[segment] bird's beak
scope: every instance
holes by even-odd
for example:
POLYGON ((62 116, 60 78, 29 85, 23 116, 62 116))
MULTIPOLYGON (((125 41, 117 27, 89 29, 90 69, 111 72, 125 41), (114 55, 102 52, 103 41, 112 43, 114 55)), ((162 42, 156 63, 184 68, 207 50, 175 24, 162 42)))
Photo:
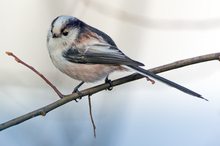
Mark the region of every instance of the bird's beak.
POLYGON ((60 36, 58 34, 54 33, 52 34, 52 38, 58 38, 60 36))

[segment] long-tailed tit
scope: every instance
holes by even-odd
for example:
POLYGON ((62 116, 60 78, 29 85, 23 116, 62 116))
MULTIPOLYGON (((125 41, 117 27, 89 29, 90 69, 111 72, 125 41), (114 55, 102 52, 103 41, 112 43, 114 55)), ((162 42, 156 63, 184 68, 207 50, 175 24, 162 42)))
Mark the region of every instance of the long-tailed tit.
POLYGON ((74 17, 70 16, 59 16, 53 20, 49 29, 47 39, 47 45, 51 59, 54 65, 61 71, 72 78, 78 80, 82 81, 75 89, 76 92, 78 89, 84 82, 94 82, 102 79, 108 76, 111 72, 116 71, 124 71, 129 68, 146 77, 149 76, 154 78, 168 85, 186 93, 204 99, 201 95, 178 84, 166 79, 151 72, 140 67, 145 65, 137 61, 133 60, 128 57, 119 49, 111 38, 105 33, 89 25, 74 17))

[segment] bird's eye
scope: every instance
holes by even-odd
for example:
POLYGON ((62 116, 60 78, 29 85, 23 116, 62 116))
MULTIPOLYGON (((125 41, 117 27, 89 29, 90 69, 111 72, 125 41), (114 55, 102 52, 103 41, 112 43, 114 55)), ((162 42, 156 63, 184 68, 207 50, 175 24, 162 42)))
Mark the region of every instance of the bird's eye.
POLYGON ((69 32, 68 31, 64 31, 61 33, 65 36, 67 36, 69 32))

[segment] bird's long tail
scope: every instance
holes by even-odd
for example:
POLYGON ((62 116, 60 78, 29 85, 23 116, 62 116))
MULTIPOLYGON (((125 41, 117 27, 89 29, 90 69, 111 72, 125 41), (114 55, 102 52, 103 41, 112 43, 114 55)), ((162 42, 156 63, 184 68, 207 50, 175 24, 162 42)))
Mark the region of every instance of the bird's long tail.
POLYGON ((148 76, 149 76, 166 84, 179 90, 190 95, 203 99, 207 101, 209 101, 206 98, 202 97, 203 96, 187 88, 182 86, 167 79, 153 73, 138 66, 127 66, 130 68, 136 71, 140 74, 147 77, 148 76))

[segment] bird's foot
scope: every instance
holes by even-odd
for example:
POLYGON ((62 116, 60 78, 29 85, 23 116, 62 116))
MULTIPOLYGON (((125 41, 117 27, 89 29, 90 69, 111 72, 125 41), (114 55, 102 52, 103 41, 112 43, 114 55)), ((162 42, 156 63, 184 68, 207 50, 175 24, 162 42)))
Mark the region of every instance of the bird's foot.
MULTIPOLYGON (((84 84, 83 80, 80 84, 75 87, 72 93, 77 93, 80 97, 77 99, 81 99, 83 94, 78 90, 81 85, 84 84)), ((75 99, 76 102, 79 102, 77 101, 79 100, 75 99)))
POLYGON ((77 99, 81 100, 79 99, 82 99, 82 93, 77 89, 79 88, 74 88, 74 91, 71 93, 77 93, 80 97, 76 99, 75 100, 77 103, 78 101, 77 99))
POLYGON ((107 76, 105 80, 105 83, 109 84, 109 87, 106 89, 110 91, 113 89, 113 85, 111 80, 107 78, 109 77, 107 76))

